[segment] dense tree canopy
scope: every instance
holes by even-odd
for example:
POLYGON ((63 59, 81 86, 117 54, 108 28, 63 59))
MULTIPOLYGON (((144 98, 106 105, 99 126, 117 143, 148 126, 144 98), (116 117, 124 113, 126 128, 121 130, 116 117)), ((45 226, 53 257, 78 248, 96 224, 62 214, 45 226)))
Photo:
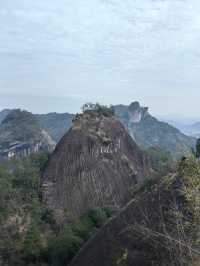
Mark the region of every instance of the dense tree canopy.
POLYGON ((48 154, 34 155, 21 161, 17 160, 8 163, 7 167, 0 167, 0 256, 3 261, 3 265, 14 266, 30 266, 34 265, 43 266, 47 265, 58 266, 65 265, 70 261, 90 235, 103 225, 110 216, 109 210, 99 209, 93 210, 84 217, 72 224, 63 227, 57 224, 53 211, 43 206, 40 200, 40 175, 48 159, 48 154))

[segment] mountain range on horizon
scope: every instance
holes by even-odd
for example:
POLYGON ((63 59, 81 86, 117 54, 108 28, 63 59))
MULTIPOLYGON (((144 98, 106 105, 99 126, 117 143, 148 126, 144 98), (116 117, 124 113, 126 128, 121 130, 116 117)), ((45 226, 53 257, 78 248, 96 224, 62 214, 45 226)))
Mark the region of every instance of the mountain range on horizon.
MULTIPOLYGON (((169 153, 176 159, 191 152, 191 148, 195 146, 195 138, 188 136, 173 126, 168 123, 160 121, 151 115, 147 107, 141 107, 139 102, 133 102, 129 105, 117 105, 113 106, 116 116, 120 121, 124 125, 128 132, 140 147, 144 149, 155 147, 165 151, 169 153)), ((47 132, 54 142, 58 143, 61 138, 67 133, 71 126, 74 118, 76 114, 62 113, 58 113, 54 113, 42 114, 35 114, 33 115, 38 122, 39 126, 46 132, 47 132)), ((1 131, 3 121, 9 113, 17 111, 6 109, 0 112, 0 129, 1 131)), ((196 126, 196 131, 198 131, 198 123, 196 126)), ((23 111, 18 110, 20 114, 20 112, 24 114, 23 111)))
POLYGON ((189 124, 189 122, 184 122, 184 120, 178 121, 180 120, 172 120, 162 119, 163 121, 168 123, 175 127, 185 134, 189 136, 195 137, 198 138, 200 137, 200 119, 198 120, 197 118, 196 120, 192 119, 189 124), (195 121, 197 122, 194 122, 195 121))
MULTIPOLYGON (((169 115, 152 115, 160 121, 163 122, 167 123, 178 129, 183 133, 189 136, 195 137, 199 137, 200 135, 200 117, 189 117, 182 115, 173 114, 169 115)), ((53 120, 54 123, 63 121, 68 120, 69 120, 69 125, 71 125, 70 122, 75 114, 71 113, 66 111, 67 112, 56 112, 40 113, 36 114, 40 121, 48 127, 48 125, 49 121, 53 120)), ((17 109, 26 110, 22 108, 17 108, 9 109, 3 108, 5 109, 0 110, 0 124, 10 111, 17 109)), ((60 134, 56 132, 52 134, 55 134, 55 138, 59 139, 60 134)), ((113 105, 116 106, 129 106, 125 104, 116 104, 118 105, 113 105)), ((63 128, 63 132, 65 133, 66 128, 63 128)))

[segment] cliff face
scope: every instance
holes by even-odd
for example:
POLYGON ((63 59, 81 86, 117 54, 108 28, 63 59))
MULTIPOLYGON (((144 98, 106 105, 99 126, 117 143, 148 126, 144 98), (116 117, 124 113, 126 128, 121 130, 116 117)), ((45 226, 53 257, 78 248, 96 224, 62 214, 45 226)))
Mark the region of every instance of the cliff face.
POLYGON ((195 144, 195 139, 187 136, 182 133, 177 129, 170 125, 164 122, 158 120, 149 114, 147 107, 141 107, 138 102, 134 102, 128 106, 122 105, 118 105, 114 107, 115 109, 116 117, 121 121, 137 144, 145 148, 154 147, 158 147, 170 153, 175 159, 179 159, 181 156, 191 154, 191 149, 195 144))
POLYGON ((149 175, 150 169, 148 160, 143 154, 126 131, 120 122, 116 120, 113 116, 107 116, 90 111, 86 111, 83 115, 81 115, 74 120, 73 125, 69 132, 64 136, 57 146, 55 151, 44 173, 42 183, 42 191, 43 201, 50 207, 54 209, 59 210, 66 215, 69 220, 81 216, 94 207, 107 207, 120 208, 131 199, 131 191, 135 184, 144 180, 145 176, 149 175))
POLYGON ((109 222, 91 239, 86 244, 71 263, 70 266, 117 266, 115 265, 124 266, 176 266, 195 266, 199 265, 200 259, 200 248, 199 244, 200 238, 200 213, 199 209, 200 199, 199 195, 200 187, 200 165, 198 160, 194 159, 187 159, 180 164, 178 173, 159 180, 154 184, 147 183, 136 195, 134 199, 114 218, 109 222))

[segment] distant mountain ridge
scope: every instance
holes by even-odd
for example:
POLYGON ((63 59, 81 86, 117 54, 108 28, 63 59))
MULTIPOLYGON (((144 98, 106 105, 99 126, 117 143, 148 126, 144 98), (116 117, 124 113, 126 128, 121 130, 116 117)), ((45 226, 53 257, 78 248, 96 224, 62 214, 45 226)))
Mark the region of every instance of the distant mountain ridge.
MULTIPOLYGON (((69 129, 71 127, 72 121, 75 115, 74 114, 66 113, 60 113, 52 112, 54 113, 40 114, 33 114, 39 123, 42 128, 49 133, 52 138, 55 142, 58 142, 69 129)), ((5 109, 1 111, 0 112, 0 125, 10 112, 14 111, 16 109, 11 110, 9 109, 5 109)))
POLYGON ((72 121, 75 115, 67 113, 49 113, 47 114, 36 114, 35 117, 37 118, 39 122, 41 127, 45 129, 51 136, 54 140, 54 141, 58 142, 65 134, 68 131, 72 124, 72 121))
POLYGON ((190 136, 198 138, 200 137, 200 122, 196 122, 191 124, 185 124, 179 123, 175 121, 166 121, 171 125, 172 125, 177 128, 182 132, 187 135, 190 136))
MULTIPOLYGON (((194 147, 196 141, 194 137, 189 137, 184 134, 179 130, 173 126, 165 122, 162 122, 158 120, 150 114, 147 107, 141 107, 139 102, 133 102, 129 105, 117 105, 113 106, 117 118, 120 120, 134 140, 144 149, 151 147, 157 147, 163 150, 169 152, 176 159, 191 152, 191 147, 194 147)), ((34 115, 42 128, 47 132, 56 143, 67 133, 72 124, 72 121, 75 116, 74 114, 64 113, 50 113, 46 114, 38 114, 34 115)), ((5 110, 2 112, 0 112, 0 122, 1 124, 1 119, 5 118, 6 114, 10 112, 10 110, 5 110)), ((199 124, 193 126, 198 132, 199 124)))
POLYGON ((171 153, 174 158, 179 158, 184 155, 191 154, 191 149, 195 144, 195 138, 189 137, 180 132, 178 129, 172 126, 167 123, 159 121, 155 117, 151 116, 149 112, 147 107, 141 107, 139 102, 134 102, 128 106, 124 105, 119 105, 115 106, 115 113, 119 120, 124 124, 127 129, 129 133, 137 143, 141 146, 145 148, 154 147, 158 147, 166 151, 171 153))
POLYGON ((200 122, 197 122, 193 124, 188 126, 187 127, 185 131, 187 134, 197 137, 200 137, 200 122))
POLYGON ((30 154, 38 152, 41 150, 50 151, 54 149, 55 143, 48 133, 44 129, 40 127, 39 123, 35 116, 32 113, 18 109, 9 112, 2 122, 0 126, 0 155, 5 158, 20 157, 25 157, 30 154))

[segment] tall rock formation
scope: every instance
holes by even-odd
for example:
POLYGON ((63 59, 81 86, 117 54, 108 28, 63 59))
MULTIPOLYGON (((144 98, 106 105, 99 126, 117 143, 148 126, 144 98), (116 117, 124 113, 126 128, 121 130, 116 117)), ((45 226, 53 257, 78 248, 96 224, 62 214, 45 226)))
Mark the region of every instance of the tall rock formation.
POLYGON ((195 144, 195 139, 191 137, 185 135, 178 130, 174 127, 164 122, 159 121, 155 117, 151 116, 149 112, 147 107, 141 107, 139 102, 132 102, 129 106, 121 105, 114 106, 116 117, 121 121, 137 144, 144 148, 157 147, 164 150, 172 155, 174 159, 179 159, 181 156, 191 154, 191 149, 195 144))
POLYGON ((107 207, 120 208, 130 200, 132 192, 132 188, 138 183, 142 182, 146 176, 150 174, 150 168, 148 159, 141 151, 126 131, 121 123, 116 119, 110 110, 101 108, 93 110, 86 110, 83 114, 79 115, 74 119, 72 127, 66 135, 62 139, 57 146, 53 155, 44 173, 42 183, 42 194, 43 200, 49 207, 54 209, 65 215, 70 220, 81 216, 91 209, 97 207, 107 207))

